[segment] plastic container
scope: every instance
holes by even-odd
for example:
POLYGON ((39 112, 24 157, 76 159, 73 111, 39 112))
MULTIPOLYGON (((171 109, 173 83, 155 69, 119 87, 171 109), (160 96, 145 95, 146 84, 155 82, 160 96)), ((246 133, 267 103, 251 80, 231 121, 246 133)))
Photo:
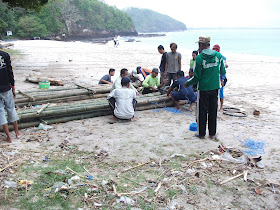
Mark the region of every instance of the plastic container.
POLYGON ((189 130, 192 131, 197 131, 197 123, 194 123, 190 124, 189 130))
POLYGON ((49 89, 50 87, 50 82, 44 81, 46 82, 39 82, 39 88, 42 89, 49 89))

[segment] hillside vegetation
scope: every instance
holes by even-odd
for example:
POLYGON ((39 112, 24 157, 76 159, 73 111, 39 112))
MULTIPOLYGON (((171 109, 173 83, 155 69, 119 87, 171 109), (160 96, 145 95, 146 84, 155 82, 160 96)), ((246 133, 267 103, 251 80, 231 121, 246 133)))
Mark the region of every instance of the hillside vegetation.
POLYGON ((129 9, 125 9, 125 10, 131 17, 134 23, 137 32, 163 32, 180 31, 185 30, 187 29, 185 24, 174 19, 166 15, 161 14, 157 12, 147 9, 131 8, 127 8, 129 9))
POLYGON ((77 37, 81 38, 86 37, 97 37, 112 36, 116 34, 136 34, 133 22, 130 16, 124 12, 97 0, 61 0, 49 1, 43 8, 40 13, 19 8, 8 8, 6 3, 4 3, 0 0, 0 38, 6 38, 6 31, 13 31, 13 37, 24 38, 31 38, 35 37, 50 38, 64 34, 68 37, 77 37))

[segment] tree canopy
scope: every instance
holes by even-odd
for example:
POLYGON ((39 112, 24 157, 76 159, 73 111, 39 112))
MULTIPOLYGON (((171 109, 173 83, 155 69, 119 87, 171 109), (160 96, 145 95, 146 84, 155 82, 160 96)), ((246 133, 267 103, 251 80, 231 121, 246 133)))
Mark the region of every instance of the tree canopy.
POLYGON ((44 5, 48 3, 48 0, 1 0, 6 3, 7 3, 9 7, 19 7, 36 11, 40 11, 43 7, 44 5))

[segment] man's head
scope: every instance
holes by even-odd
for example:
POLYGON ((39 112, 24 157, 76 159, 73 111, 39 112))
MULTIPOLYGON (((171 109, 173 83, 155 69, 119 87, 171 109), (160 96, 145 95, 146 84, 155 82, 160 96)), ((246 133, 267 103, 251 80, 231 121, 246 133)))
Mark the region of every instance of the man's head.
POLYGON ((141 66, 139 66, 136 68, 137 74, 141 73, 140 70, 141 70, 141 66))
POLYGON ((199 39, 197 43, 199 44, 199 50, 201 51, 205 49, 208 49, 210 46, 210 37, 205 36, 201 36, 200 38, 199 36, 199 39))
POLYGON ((194 73, 193 68, 190 68, 189 71, 189 76, 191 79, 194 75, 194 73))
POLYGON ((158 69, 157 68, 153 68, 152 72, 151 76, 152 74, 152 77, 157 77, 158 75, 158 69))
POLYGON ((218 52, 220 52, 220 47, 217 43, 216 45, 214 45, 212 49, 218 52))
POLYGON ((172 52, 172 53, 176 53, 177 48, 177 44, 176 43, 172 43, 170 44, 170 48, 172 52))
POLYGON ((125 68, 123 68, 122 70, 121 68, 120 75, 122 78, 128 76, 128 70, 125 68))
POLYGON ((125 76, 125 77, 122 78, 121 83, 122 87, 126 87, 129 88, 130 84, 130 79, 129 78, 125 76))
POLYGON ((180 77, 184 77, 184 72, 182 71, 178 71, 177 73, 177 77, 180 78, 180 77))
POLYGON ((109 70, 109 74, 110 76, 114 76, 115 72, 115 69, 111 68, 109 70))
POLYGON ((137 77, 137 70, 132 70, 132 75, 133 77, 137 77))
POLYGON ((193 60, 195 60, 198 54, 198 51, 193 51, 192 54, 193 60))
POLYGON ((163 54, 165 51, 163 46, 161 45, 159 45, 158 48, 158 52, 161 54, 163 54))

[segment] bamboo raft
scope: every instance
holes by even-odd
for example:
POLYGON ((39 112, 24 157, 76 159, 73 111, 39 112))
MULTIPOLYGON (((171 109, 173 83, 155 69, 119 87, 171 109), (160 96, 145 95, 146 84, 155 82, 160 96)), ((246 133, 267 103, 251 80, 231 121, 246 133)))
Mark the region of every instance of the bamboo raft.
MULTIPOLYGON (((110 91, 111 86, 85 87, 78 85, 76 87, 45 90, 18 92, 22 95, 15 100, 16 107, 20 107, 34 105, 43 105, 37 109, 33 107, 22 110, 18 109, 17 113, 19 118, 19 127, 20 129, 37 126, 41 123, 48 124, 62 123, 70 121, 90 118, 108 115, 112 115, 112 112, 106 98, 110 91), (53 105, 50 103, 63 103, 58 105, 53 105)), ((136 111, 139 111, 162 107, 173 106, 174 104, 170 98, 157 92, 157 93, 150 94, 143 96, 137 96, 137 106, 136 111)), ((10 124, 9 129, 14 129, 10 124)))

